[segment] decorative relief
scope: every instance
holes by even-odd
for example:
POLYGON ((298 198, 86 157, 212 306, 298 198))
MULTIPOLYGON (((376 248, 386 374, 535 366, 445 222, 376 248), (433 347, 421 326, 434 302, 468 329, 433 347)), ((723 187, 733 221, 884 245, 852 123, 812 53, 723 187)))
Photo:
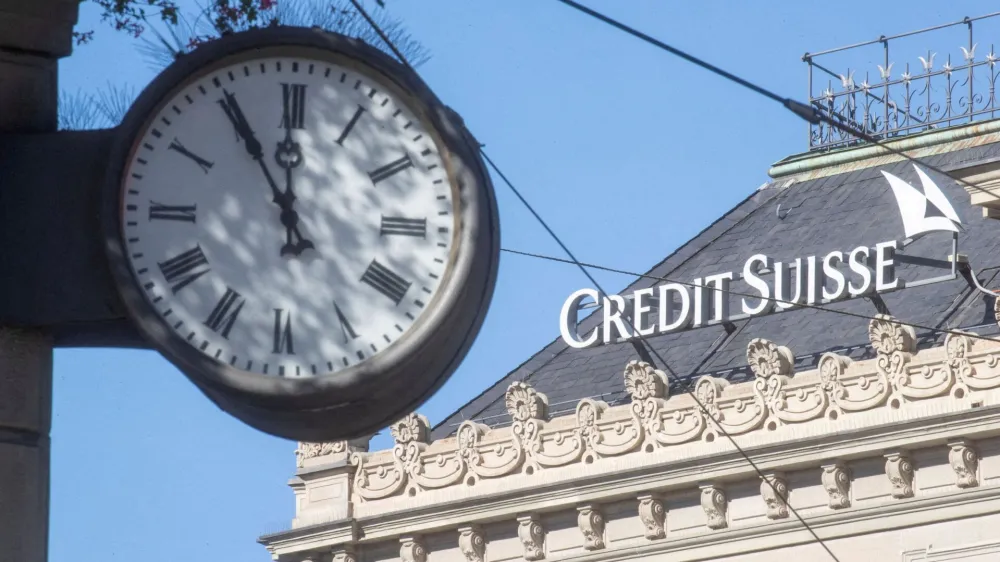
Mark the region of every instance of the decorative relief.
POLYGON ((518 536, 524 550, 523 556, 526 561, 536 561, 544 558, 544 532, 537 515, 531 514, 517 517, 518 525, 518 536))
POLYGON ((843 412, 857 412, 871 409, 884 404, 891 391, 891 387, 887 376, 881 369, 874 369, 866 373, 862 373, 848 380, 845 376, 847 370, 853 363, 849 357, 838 355, 834 353, 824 353, 819 364, 820 385, 830 402, 843 412))
POLYGON ((962 333, 951 333, 946 337, 945 346, 947 357, 947 367, 956 379, 957 386, 965 392, 972 390, 986 390, 1000 386, 1000 370, 996 369, 1000 361, 1000 355, 993 353, 986 353, 976 348, 980 346, 980 341, 962 333))
POLYGON ((913 488, 914 467, 908 453, 904 452, 893 452, 885 455, 886 461, 885 470, 892 486, 891 496, 895 498, 900 499, 913 497, 914 493, 913 488))
POLYGON ((967 488, 979 486, 977 475, 979 460, 977 452, 970 442, 965 440, 958 440, 948 444, 950 449, 949 454, 949 462, 957 477, 956 485, 960 488, 967 488))
POLYGON ((747 360, 751 370, 755 375, 754 387, 766 405, 770 415, 777 419, 772 428, 776 428, 778 423, 798 423, 814 419, 824 414, 828 402, 827 395, 822 388, 812 384, 805 386, 799 384, 791 378, 794 361, 793 353, 786 346, 779 346, 767 340, 757 338, 751 341, 747 350, 747 360))
POLYGON ((1000 325, 1000 297, 994 298, 994 318, 996 322, 1000 325))
POLYGON ((653 540, 665 538, 666 534, 665 521, 666 511, 664 503, 661 499, 651 494, 638 495, 638 515, 644 527, 644 534, 647 539, 653 540))
POLYGON ((511 384, 505 395, 505 402, 507 410, 514 421, 524 422, 530 420, 543 420, 547 417, 548 398, 522 381, 518 381, 511 384))
POLYGON ((840 509, 850 507, 850 475, 846 466, 841 463, 836 463, 822 466, 822 484, 829 497, 829 507, 832 509, 840 509))
MULTIPOLYGON (((931 381, 931 384, 924 384, 920 386, 911 386, 911 373, 908 367, 916 345, 915 330, 910 326, 902 324, 889 315, 878 314, 869 323, 869 337, 871 344, 877 355, 876 364, 879 373, 885 376, 894 392, 909 398, 924 398, 932 396, 940 391, 937 387, 941 381, 931 381)), ((923 379, 930 379, 933 373, 921 373, 923 379)))
POLYGON ((458 528, 459 536, 459 548, 467 562, 484 562, 485 558, 486 540, 481 527, 477 525, 462 527, 458 528))
MULTIPOLYGON (((697 401, 686 395, 668 397, 666 374, 639 360, 627 363, 622 377, 631 401, 616 407, 592 398, 579 401, 573 418, 549 422, 547 397, 521 381, 509 386, 504 402, 513 424, 493 429, 473 421, 462 422, 455 437, 428 444, 430 426, 423 417, 413 413, 390 427, 396 443, 392 450, 373 453, 354 452, 348 443, 300 444, 297 454, 298 461, 343 450, 356 466, 353 494, 358 501, 373 501, 454 486, 474 486, 478 480, 531 475, 537 471, 605 458, 645 454, 684 443, 715 440, 720 434, 718 424, 732 436, 825 418, 830 420, 890 404, 894 408, 905 408, 908 403, 939 396, 965 397, 970 393, 1000 387, 1000 345, 959 334, 949 334, 943 348, 915 352, 913 331, 895 322, 890 316, 881 315, 870 321, 868 333, 877 357, 859 362, 834 353, 823 354, 816 369, 792 374, 792 353, 786 348, 758 338, 749 343, 746 355, 755 376, 753 382, 734 384, 722 378, 700 376, 693 389, 697 401)), ((850 503, 835 479, 824 485, 831 497, 831 506, 850 503)), ((841 472, 834 470, 824 478, 833 478, 841 472)))
POLYGON ((427 554, 426 549, 421 538, 412 536, 400 537, 400 556, 401 562, 427 562, 427 554))
POLYGON ((605 522, 599 507, 595 505, 585 505, 578 508, 578 526, 584 537, 584 548, 587 550, 598 550, 605 548, 604 532, 605 522))
POLYGON ((701 485, 701 505, 707 517, 707 526, 711 529, 721 529, 727 527, 727 499, 725 493, 721 488, 714 485, 701 485))
POLYGON ((297 468, 302 468, 306 459, 330 455, 334 455, 348 452, 348 445, 347 440, 324 443, 311 443, 299 442, 295 451, 297 468))
POLYGON ((782 473, 773 473, 764 475, 760 487, 760 493, 765 502, 767 509, 766 514, 769 519, 780 519, 788 517, 788 508, 787 504, 788 490, 787 480, 782 473))
POLYGON ((355 552, 350 545, 344 545, 332 551, 331 562, 358 562, 355 552))

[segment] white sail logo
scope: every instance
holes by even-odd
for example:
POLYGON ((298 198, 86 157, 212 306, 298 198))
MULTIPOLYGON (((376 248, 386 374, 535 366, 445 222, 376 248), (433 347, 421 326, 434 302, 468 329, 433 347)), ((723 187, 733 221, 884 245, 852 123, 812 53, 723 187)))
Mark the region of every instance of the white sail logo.
POLYGON ((895 196, 903 222, 905 236, 909 238, 935 231, 959 232, 960 219, 952 206, 943 193, 928 175, 915 165, 914 166, 923 188, 923 192, 901 179, 887 172, 882 171, 895 196))

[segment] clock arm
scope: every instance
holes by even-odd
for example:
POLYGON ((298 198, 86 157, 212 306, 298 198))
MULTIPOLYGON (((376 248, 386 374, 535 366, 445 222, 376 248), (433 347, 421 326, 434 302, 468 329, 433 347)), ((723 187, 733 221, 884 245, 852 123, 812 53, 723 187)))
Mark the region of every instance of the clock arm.
POLYGON ((277 143, 275 158, 278 165, 284 169, 286 178, 285 191, 281 194, 282 204, 281 222, 286 227, 286 242, 281 250, 281 255, 289 254, 298 255, 304 251, 315 247, 311 241, 304 238, 300 231, 298 214, 294 209, 294 203, 296 199, 293 188, 293 170, 301 165, 303 157, 300 145, 292 140, 289 120, 285 119, 285 138, 277 143))
POLYGON ((286 242, 279 251, 281 255, 291 254, 297 256, 307 249, 314 248, 314 244, 302 236, 298 223, 300 218, 294 208, 294 194, 291 188, 291 169, 301 163, 301 150, 297 143, 291 143, 290 134, 286 127, 286 138, 279 146, 278 163, 286 169, 287 187, 284 193, 280 190, 264 159, 262 145, 256 137, 234 95, 224 89, 222 98, 218 102, 244 145, 249 155, 258 163, 272 193, 272 200, 281 209, 280 220, 286 231, 286 242), (283 161, 279 156, 285 143, 289 145, 284 148, 290 158, 283 161))

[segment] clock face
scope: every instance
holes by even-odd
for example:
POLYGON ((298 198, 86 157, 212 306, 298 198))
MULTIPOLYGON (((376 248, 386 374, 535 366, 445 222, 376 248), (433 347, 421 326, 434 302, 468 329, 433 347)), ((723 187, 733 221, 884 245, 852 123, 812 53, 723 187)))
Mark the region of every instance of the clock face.
POLYGON ((120 218, 126 258, 145 298, 167 327, 204 356, 242 371, 289 378, 330 375, 369 360, 399 341, 431 307, 457 252, 455 187, 431 130, 397 90, 352 66, 306 56, 271 56, 227 63, 188 81, 164 102, 138 136, 123 179, 120 218))

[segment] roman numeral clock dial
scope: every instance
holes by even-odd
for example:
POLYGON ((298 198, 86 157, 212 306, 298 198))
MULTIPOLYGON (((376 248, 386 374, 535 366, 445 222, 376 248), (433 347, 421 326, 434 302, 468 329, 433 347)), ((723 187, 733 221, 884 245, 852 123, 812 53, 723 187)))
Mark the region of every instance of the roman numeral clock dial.
POLYGON ((192 379, 208 381, 213 388, 238 387, 244 395, 272 391, 282 396, 349 396, 363 387, 382 390, 390 379, 412 371, 411 390, 399 391, 394 401, 441 381, 441 372, 450 373, 477 330, 492 291, 498 247, 492 189, 469 137, 456 135, 461 125, 441 125, 452 118, 429 92, 404 79, 385 78, 401 70, 366 46, 329 47, 338 41, 283 29, 236 35, 281 38, 277 46, 224 47, 245 40, 224 38, 216 43, 228 56, 192 53, 181 65, 200 66, 185 77, 143 93, 123 125, 133 135, 123 153, 112 208, 115 242, 108 251, 120 293, 139 330, 192 379), (428 356, 427 349, 441 350, 441 357, 428 356), (352 60, 345 52, 363 52, 352 60))
POLYGON ((274 376, 307 377, 336 373, 380 352, 406 333, 436 294, 452 250, 455 218, 453 189, 435 141, 411 110, 367 77, 349 69, 284 56, 223 68, 191 85, 169 101, 135 153, 125 185, 124 213, 127 250, 136 274, 157 311, 179 335, 210 356, 247 371, 274 376))

